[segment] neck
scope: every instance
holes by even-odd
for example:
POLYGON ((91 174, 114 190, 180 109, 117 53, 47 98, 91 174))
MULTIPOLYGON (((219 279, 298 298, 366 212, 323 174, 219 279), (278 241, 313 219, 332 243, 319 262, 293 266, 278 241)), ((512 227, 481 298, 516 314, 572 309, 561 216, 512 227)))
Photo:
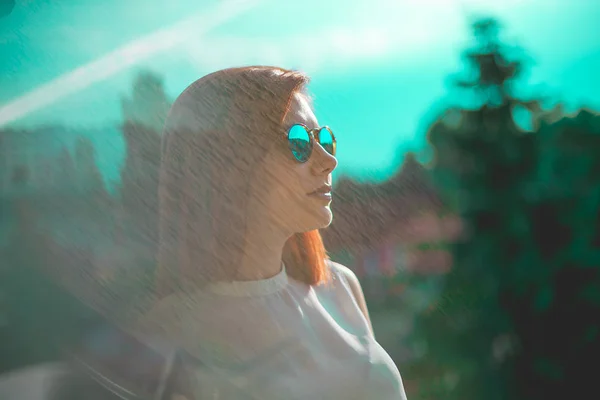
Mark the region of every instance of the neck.
POLYGON ((246 281, 267 279, 276 275, 281 271, 282 263, 283 249, 286 242, 290 235, 277 228, 275 224, 269 224, 264 220, 259 223, 249 225, 247 231, 243 255, 237 275, 236 280, 246 281))

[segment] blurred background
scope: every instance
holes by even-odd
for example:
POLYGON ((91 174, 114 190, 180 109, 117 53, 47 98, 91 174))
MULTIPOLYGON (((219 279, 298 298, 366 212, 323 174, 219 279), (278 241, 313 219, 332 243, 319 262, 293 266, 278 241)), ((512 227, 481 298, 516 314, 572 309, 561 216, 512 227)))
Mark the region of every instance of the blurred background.
POLYGON ((378 340, 398 364, 410 399, 529 399, 566 398, 591 393, 600 349, 600 130, 600 3, 593 0, 370 0, 289 1, 95 0, 0 0, 0 372, 6 372, 61 357, 51 342, 76 331, 47 302, 49 297, 69 308, 68 295, 90 296, 92 285, 101 281, 122 302, 132 301, 137 294, 131 267, 152 273, 153 263, 145 249, 153 239, 139 232, 152 232, 161 125, 174 98, 192 81, 219 68, 254 64, 276 65, 308 72, 318 118, 338 135, 339 166, 334 175, 334 223, 323 234, 331 258, 352 268, 362 282, 378 340), (44 278, 59 284, 51 290, 44 278))

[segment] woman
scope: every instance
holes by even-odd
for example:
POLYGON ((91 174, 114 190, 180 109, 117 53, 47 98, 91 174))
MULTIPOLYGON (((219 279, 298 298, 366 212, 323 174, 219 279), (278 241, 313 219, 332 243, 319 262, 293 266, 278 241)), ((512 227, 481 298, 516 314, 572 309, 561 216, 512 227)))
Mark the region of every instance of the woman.
POLYGON ((401 376, 392 360, 375 340, 361 287, 355 275, 345 267, 328 260, 319 231, 331 223, 331 173, 337 166, 335 137, 329 128, 320 126, 313 112, 306 90, 308 78, 301 73, 273 67, 247 67, 219 71, 195 81, 176 100, 168 116, 163 137, 159 190, 160 202, 160 228, 158 289, 161 297, 134 329, 151 346, 166 342, 183 350, 198 362, 186 362, 191 396, 198 398, 237 399, 405 399, 401 376))

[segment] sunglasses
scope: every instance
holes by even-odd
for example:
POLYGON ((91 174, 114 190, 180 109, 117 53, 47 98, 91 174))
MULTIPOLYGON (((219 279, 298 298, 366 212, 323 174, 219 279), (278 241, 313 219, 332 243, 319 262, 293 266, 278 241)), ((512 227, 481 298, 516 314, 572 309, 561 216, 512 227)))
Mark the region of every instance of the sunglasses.
POLYGON ((287 137, 289 147, 295 159, 301 163, 307 162, 310 158, 313 152, 314 142, 319 143, 330 155, 335 156, 336 152, 336 139, 331 129, 326 126, 318 128, 310 129, 304 125, 300 124, 294 124, 288 131, 287 137))

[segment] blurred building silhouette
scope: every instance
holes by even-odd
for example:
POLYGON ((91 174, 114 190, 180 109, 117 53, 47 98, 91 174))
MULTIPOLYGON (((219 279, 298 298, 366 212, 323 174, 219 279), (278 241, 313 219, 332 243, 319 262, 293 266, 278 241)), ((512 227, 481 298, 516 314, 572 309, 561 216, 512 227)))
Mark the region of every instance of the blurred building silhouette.
POLYGON ((0 221, 0 244, 4 241, 14 221, 10 211, 15 204, 25 201, 35 209, 39 227, 56 235, 57 239, 64 237, 63 243, 86 239, 90 241, 98 239, 97 231, 86 231, 86 235, 76 233, 90 218, 100 223, 106 222, 106 215, 99 214, 110 207, 112 200, 108 192, 102 175, 98 168, 94 146, 88 137, 102 134, 105 130, 74 129, 52 126, 26 130, 0 130, 0 184, 3 202, 7 211, 0 221))
POLYGON ((439 249, 421 250, 417 248, 420 244, 453 240, 460 233, 460 220, 452 215, 442 215, 444 209, 427 169, 417 161, 413 155, 409 153, 396 173, 388 180, 378 184, 357 182, 343 177, 334 188, 335 197, 332 206, 334 217, 332 225, 322 233, 328 250, 335 258, 340 258, 360 277, 371 275, 382 275, 391 276, 400 271, 422 273, 444 273, 451 267, 450 253, 439 249))

